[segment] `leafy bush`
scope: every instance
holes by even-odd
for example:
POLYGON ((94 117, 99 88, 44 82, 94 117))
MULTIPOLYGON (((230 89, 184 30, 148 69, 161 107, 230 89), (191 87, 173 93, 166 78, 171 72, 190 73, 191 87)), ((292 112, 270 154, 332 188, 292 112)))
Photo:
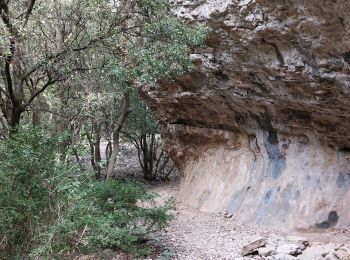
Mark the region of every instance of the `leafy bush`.
POLYGON ((69 169, 64 165, 56 162, 58 146, 64 141, 64 136, 52 137, 48 137, 42 130, 23 127, 20 134, 15 135, 11 139, 0 142, 0 255, 8 256, 12 256, 20 254, 29 250, 33 244, 35 236, 42 231, 44 224, 49 222, 54 217, 59 196, 59 192, 56 188, 59 183, 66 181, 65 177, 70 173, 69 169))
POLYGON ((42 256, 53 258, 59 258, 79 252, 90 252, 105 248, 113 248, 144 255, 148 251, 140 248, 140 243, 148 233, 165 226, 170 217, 168 211, 171 207, 170 203, 160 207, 155 206, 153 199, 155 195, 150 193, 140 183, 107 181, 103 182, 92 181, 88 172, 83 172, 80 167, 63 160, 60 153, 65 136, 49 137, 44 130, 24 127, 18 134, 9 139, 0 142, 0 256, 7 259, 42 256))
POLYGON ((144 241, 146 235, 151 232, 164 227, 172 216, 168 212, 172 207, 172 203, 168 203, 162 207, 155 207, 154 200, 155 194, 149 193, 142 184, 135 182, 127 182, 105 181, 103 182, 94 182, 82 187, 70 202, 70 207, 61 220, 49 229, 45 236, 50 241, 35 250, 34 254, 42 254, 53 253, 62 254, 69 251, 86 252, 86 253, 93 252, 99 249, 112 248, 140 255, 147 254, 149 249, 140 247, 141 242, 144 241))

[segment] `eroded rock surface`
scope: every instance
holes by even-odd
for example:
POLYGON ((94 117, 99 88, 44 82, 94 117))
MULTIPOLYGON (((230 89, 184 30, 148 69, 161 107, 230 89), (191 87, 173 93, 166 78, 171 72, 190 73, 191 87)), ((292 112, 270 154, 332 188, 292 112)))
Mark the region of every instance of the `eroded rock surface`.
POLYGON ((204 46, 191 55, 196 66, 196 70, 171 82, 162 82, 159 88, 143 88, 144 96, 162 124, 162 132, 167 150, 185 176, 180 193, 180 198, 198 209, 212 212, 228 210, 236 218, 263 224, 284 227, 313 227, 317 228, 350 227, 350 15, 350 2, 346 0, 329 0, 325 1, 311 0, 210 0, 204 1, 175 1, 175 12, 184 19, 205 25, 210 29, 204 46))

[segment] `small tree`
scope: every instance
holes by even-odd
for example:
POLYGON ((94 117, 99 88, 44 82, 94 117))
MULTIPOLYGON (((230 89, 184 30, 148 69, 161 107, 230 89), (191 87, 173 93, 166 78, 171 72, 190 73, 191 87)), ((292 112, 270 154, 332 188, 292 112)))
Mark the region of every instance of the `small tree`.
POLYGON ((136 95, 133 96, 133 109, 127 121, 125 129, 123 133, 125 137, 128 141, 131 141, 138 151, 138 159, 143 172, 144 179, 149 180, 155 180, 159 179, 167 181, 175 166, 162 147, 161 140, 159 133, 159 126, 152 113, 145 103, 136 95))

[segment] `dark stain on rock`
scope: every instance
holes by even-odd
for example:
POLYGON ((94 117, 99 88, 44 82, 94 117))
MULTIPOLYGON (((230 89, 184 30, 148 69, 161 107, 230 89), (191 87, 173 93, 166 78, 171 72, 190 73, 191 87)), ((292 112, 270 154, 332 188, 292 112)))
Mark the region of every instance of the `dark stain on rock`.
POLYGON ((267 88, 265 83, 264 82, 259 76, 252 73, 249 73, 249 77, 252 84, 256 86, 264 93, 269 93, 269 90, 267 88))
POLYGON ((256 120, 258 124, 262 129, 266 131, 271 132, 275 131, 275 130, 272 125, 272 121, 271 117, 268 112, 266 112, 264 113, 259 115, 253 114, 251 112, 251 116, 256 120))
POLYGON ((346 20, 342 17, 337 17, 340 23, 343 27, 345 27, 345 23, 344 20, 346 20))
POLYGON ((264 141, 265 148, 267 152, 268 156, 270 160, 270 164, 269 171, 270 171, 273 178, 275 179, 281 176, 281 175, 283 171, 286 166, 286 160, 284 155, 280 151, 278 139, 276 131, 269 131, 267 136, 266 141, 264 141))
POLYGON ((332 211, 328 214, 328 218, 327 220, 320 223, 318 223, 315 225, 316 227, 321 229, 325 229, 333 227, 338 223, 339 217, 336 211, 332 211))
POLYGON ((272 190, 270 190, 266 193, 265 197, 264 201, 265 199, 265 203, 268 203, 270 199, 272 194, 272 190))
POLYGON ((311 114, 306 111, 297 110, 291 109, 286 109, 280 112, 287 114, 288 114, 288 119, 290 120, 297 119, 305 121, 310 121, 312 118, 311 114))
POLYGON ((285 158, 280 158, 278 159, 273 161, 271 169, 272 175, 273 178, 276 179, 281 176, 282 173, 286 166, 286 163, 285 158))
POLYGON ((277 193, 275 188, 272 188, 265 194, 263 203, 259 208, 257 211, 256 215, 257 217, 257 221, 258 221, 268 214, 269 214, 270 210, 270 207, 274 205, 274 198, 276 197, 276 193, 277 193))
POLYGON ((350 147, 341 147, 340 149, 339 147, 339 152, 348 153, 350 153, 350 147))
POLYGON ((348 63, 350 63, 350 51, 346 52, 343 54, 343 56, 344 60, 348 63))
POLYGON ((349 176, 345 175, 341 172, 340 172, 337 177, 336 182, 337 187, 339 188, 343 188, 349 185, 349 176))
POLYGON ((226 82, 229 81, 229 76, 228 76, 221 71, 216 71, 214 74, 216 78, 220 81, 226 82))
POLYGON ((286 166, 286 161, 285 157, 281 152, 279 146, 278 136, 277 131, 273 128, 271 118, 269 114, 266 112, 260 116, 252 115, 252 116, 257 122, 260 127, 264 130, 267 135, 264 139, 264 145, 266 149, 269 159, 270 159, 268 171, 269 171, 274 179, 280 177, 283 171, 286 166))
POLYGON ((278 144, 278 139, 277 134, 275 130, 270 130, 268 133, 267 142, 268 140, 269 144, 278 144))
POLYGON ((234 116, 234 118, 237 124, 240 124, 244 122, 245 120, 244 116, 240 114, 236 113, 234 116))
POLYGON ((307 145, 309 143, 309 139, 308 136, 304 135, 299 135, 297 139, 299 144, 303 145, 307 145))
POLYGON ((210 31, 212 32, 209 32, 205 41, 205 44, 209 47, 216 47, 220 45, 220 37, 218 33, 216 32, 210 31))

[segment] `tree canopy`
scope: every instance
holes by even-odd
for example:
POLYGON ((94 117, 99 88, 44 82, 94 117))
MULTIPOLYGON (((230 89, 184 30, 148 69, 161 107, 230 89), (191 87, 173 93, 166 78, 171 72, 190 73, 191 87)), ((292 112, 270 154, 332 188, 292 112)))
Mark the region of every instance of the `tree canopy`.
POLYGON ((159 78, 174 76, 188 70, 192 65, 188 58, 189 49, 200 44, 203 38, 202 30, 191 28, 171 15, 169 2, 162 0, 115 1, 84 0, 40 1, 32 0, 28 1, 14 0, 10 1, 0 0, 0 10, 2 22, 0 26, 0 53, 1 79, 0 88, 1 94, 2 128, 14 128, 19 125, 24 113, 29 111, 35 114, 40 109, 40 99, 48 89, 60 88, 61 92, 67 88, 71 88, 79 79, 86 82, 87 78, 94 79, 87 86, 80 84, 74 87, 81 91, 91 91, 85 87, 90 87, 92 82, 97 83, 92 87, 101 89, 103 85, 110 84, 108 91, 112 93, 126 87, 134 87, 141 84, 155 84, 159 78))

